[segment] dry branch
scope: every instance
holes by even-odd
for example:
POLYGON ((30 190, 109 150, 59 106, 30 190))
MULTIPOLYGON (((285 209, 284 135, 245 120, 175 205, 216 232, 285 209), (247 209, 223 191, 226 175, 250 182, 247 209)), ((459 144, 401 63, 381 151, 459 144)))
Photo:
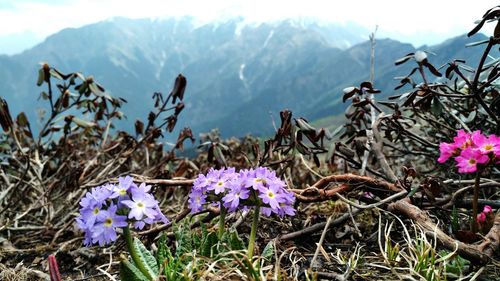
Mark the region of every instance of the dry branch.
POLYGON ((361 186, 376 190, 382 189, 394 192, 399 192, 403 190, 394 184, 381 180, 366 176, 362 176, 351 174, 343 174, 339 175, 332 175, 322 178, 309 188, 303 189, 291 189, 296 195, 298 201, 303 202, 316 202, 325 201, 333 198, 339 193, 347 192, 357 187, 361 186), (331 189, 326 189, 334 184, 338 184, 337 186, 331 189))
POLYGON ((403 198, 389 205, 389 211, 399 211, 409 218, 415 220, 427 233, 429 235, 435 236, 443 245, 445 247, 452 251, 456 250, 458 254, 476 264, 484 264, 490 261, 493 254, 499 249, 500 235, 500 214, 497 214, 494 225, 486 237, 485 241, 479 245, 471 245, 455 240, 442 231, 431 219, 426 213, 403 198))

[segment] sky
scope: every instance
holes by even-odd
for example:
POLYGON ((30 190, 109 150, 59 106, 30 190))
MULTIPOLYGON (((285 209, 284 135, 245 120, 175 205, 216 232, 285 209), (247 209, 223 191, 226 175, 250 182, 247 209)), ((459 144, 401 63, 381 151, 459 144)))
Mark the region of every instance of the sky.
MULTIPOLYGON (((466 33, 474 27, 474 22, 482 17, 486 10, 499 4, 497 0, 456 1, 448 0, 417 0, 413 1, 397 0, 306 0, 300 1, 290 0, 131 0, 0 0, 0 54, 13 54, 18 53, 42 41, 49 35, 69 27, 77 27, 119 16, 131 18, 159 18, 188 15, 195 16, 201 23, 238 16, 242 16, 249 21, 258 22, 300 17, 316 18, 322 21, 344 24, 350 22, 359 24, 373 30, 378 26, 377 34, 419 46, 423 44, 436 44, 448 38, 466 33)), ((489 37, 494 27, 490 24, 485 31, 489 37)))

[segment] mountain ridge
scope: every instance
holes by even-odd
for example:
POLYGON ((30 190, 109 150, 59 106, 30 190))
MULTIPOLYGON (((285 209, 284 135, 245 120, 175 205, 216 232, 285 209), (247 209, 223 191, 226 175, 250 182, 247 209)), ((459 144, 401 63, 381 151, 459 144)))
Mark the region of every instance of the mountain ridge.
MULTIPOLYGON (((46 40, 35 47, 13 56, 0 56, 0 93, 7 98, 13 112, 27 111, 31 119, 35 116, 34 110, 38 105, 35 98, 43 89, 34 86, 39 61, 45 61, 63 72, 80 71, 86 75, 91 75, 108 89, 112 95, 123 97, 130 102, 122 110, 129 116, 129 120, 121 124, 121 128, 130 130, 136 118, 144 119, 152 107, 151 94, 156 91, 168 93, 177 74, 182 73, 188 80, 185 102, 186 107, 179 121, 179 126, 191 126, 197 134, 219 126, 224 136, 251 134, 269 134, 273 129, 269 112, 276 117, 280 109, 289 108, 297 114, 313 119, 341 113, 345 106, 339 103, 341 89, 368 79, 370 44, 361 35, 353 36, 349 31, 332 35, 329 39, 325 34, 334 33, 334 25, 322 30, 321 25, 312 23, 298 24, 288 21, 255 25, 244 25, 241 18, 197 26, 191 17, 161 20, 118 18, 77 28, 69 28, 50 36, 46 40), (351 42, 342 48, 333 44, 332 40, 351 42)), ((377 39, 375 59, 376 66, 375 85, 388 93, 396 85, 393 74, 406 75, 406 67, 395 68, 394 60, 417 49, 410 44, 390 39, 377 39)), ((479 55, 476 50, 463 50, 458 46, 472 39, 453 38, 438 45, 428 47, 431 51, 439 53, 439 62, 456 55, 471 57, 479 55)), ((434 55, 429 58, 433 64, 434 55)))

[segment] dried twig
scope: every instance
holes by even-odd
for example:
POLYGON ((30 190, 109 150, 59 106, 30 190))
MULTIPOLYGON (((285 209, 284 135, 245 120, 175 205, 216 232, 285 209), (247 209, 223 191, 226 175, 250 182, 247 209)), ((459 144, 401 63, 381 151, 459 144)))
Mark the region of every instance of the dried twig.
POLYGON ((470 245, 456 240, 452 238, 442 231, 431 219, 426 213, 410 203, 406 200, 399 200, 389 205, 389 211, 398 211, 404 214, 408 217, 414 220, 426 231, 431 235, 435 235, 440 242, 447 248, 451 250, 457 249, 457 253, 465 258, 469 259, 471 262, 483 264, 489 262, 494 252, 498 251, 500 240, 500 214, 497 215, 495 219, 495 224, 485 238, 486 240, 478 246, 474 245, 470 245))

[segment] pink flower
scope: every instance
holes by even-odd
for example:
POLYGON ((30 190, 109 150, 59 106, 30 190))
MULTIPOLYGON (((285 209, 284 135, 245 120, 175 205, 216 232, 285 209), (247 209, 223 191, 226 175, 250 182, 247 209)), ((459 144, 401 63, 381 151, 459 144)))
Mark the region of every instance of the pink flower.
MULTIPOLYGON (((459 148, 464 149, 472 145, 471 136, 471 135, 463 130, 459 130, 458 132, 457 130, 457 135, 458 136, 454 137, 454 144, 459 148)), ((480 131, 476 131, 473 133, 479 132, 480 135, 480 131)))
POLYGON ((486 221, 486 214, 482 212, 483 213, 478 214, 476 219, 478 223, 482 223, 486 221))
POLYGON ((440 156, 437 161, 440 163, 444 163, 445 162, 451 157, 457 154, 458 150, 458 146, 454 143, 451 144, 442 142, 444 143, 440 143, 439 150, 440 148, 440 156))
POLYGON ((500 155, 500 138, 495 135, 491 135, 487 137, 481 134, 477 135, 473 135, 472 138, 473 141, 480 151, 482 153, 486 155, 490 153, 494 153, 497 157, 500 155))
POLYGON ((458 171, 461 173, 472 173, 477 171, 477 164, 483 164, 489 161, 489 157, 487 155, 483 155, 479 150, 475 149, 469 147, 462 150, 460 155, 455 158, 457 162, 457 166, 459 167, 458 171))
POLYGON ((491 206, 487 205, 485 205, 482 213, 486 214, 492 212, 492 210, 491 206))

